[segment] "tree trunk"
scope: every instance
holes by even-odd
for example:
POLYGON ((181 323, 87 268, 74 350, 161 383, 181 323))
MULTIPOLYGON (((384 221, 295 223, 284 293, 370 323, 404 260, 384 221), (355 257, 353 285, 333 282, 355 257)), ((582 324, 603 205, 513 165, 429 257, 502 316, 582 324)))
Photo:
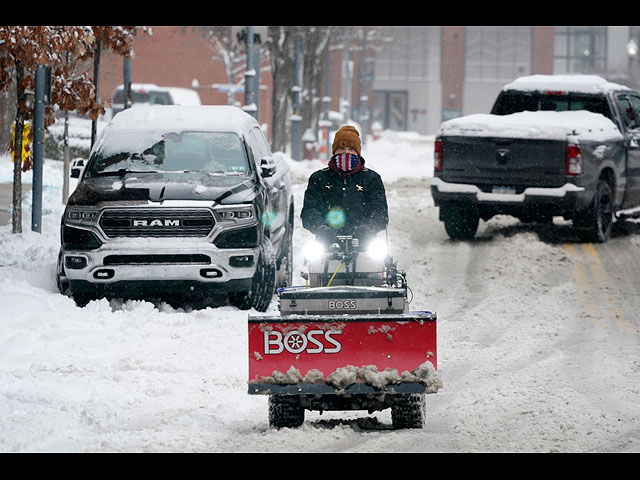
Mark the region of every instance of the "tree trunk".
POLYGON ((269 26, 269 32, 273 81, 272 122, 272 151, 286 151, 289 142, 289 138, 287 126, 289 122, 290 106, 290 96, 293 85, 293 67, 295 31, 296 27, 286 26, 269 26))
POLYGON ((22 140, 24 124, 24 113, 22 109, 26 100, 26 94, 22 84, 22 80, 24 69, 20 63, 16 61, 17 105, 15 123, 13 149, 13 157, 14 161, 13 170, 13 205, 12 228, 12 233, 22 233, 22 183, 21 179, 22 157, 22 140))

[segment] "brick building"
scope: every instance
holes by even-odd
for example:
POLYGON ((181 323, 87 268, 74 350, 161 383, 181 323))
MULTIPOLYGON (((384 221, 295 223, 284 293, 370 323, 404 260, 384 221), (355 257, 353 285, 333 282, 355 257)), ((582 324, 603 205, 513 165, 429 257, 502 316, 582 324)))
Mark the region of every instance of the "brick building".
MULTIPOLYGON (((198 91, 202 104, 227 104, 228 98, 224 86, 229 83, 223 63, 210 44, 201 33, 201 28, 194 26, 151 26, 152 34, 136 34, 133 46, 135 57, 131 63, 131 78, 133 83, 150 83, 166 87, 193 88, 194 80, 199 86, 198 91), (220 85, 212 89, 211 85, 220 85)), ((101 56, 99 84, 99 96, 103 101, 109 98, 116 87, 123 84, 123 61, 121 57, 109 52, 104 52, 101 56)), ((262 64, 260 82, 261 88, 260 92, 259 119, 261 123, 270 123, 271 107, 271 77, 268 65, 262 64)), ((244 101, 244 93, 236 93, 236 100, 242 105, 244 101)), ((243 80, 242 72, 232 80, 236 83, 243 80)))
MULTIPOLYGON (((383 128, 414 131, 424 134, 435 134, 441 121, 455 116, 488 112, 500 88, 518 76, 538 74, 593 73, 635 88, 637 58, 629 55, 626 46, 634 38, 640 43, 638 27, 587 26, 583 27, 539 26, 494 27, 474 26, 378 26, 377 40, 367 44, 367 58, 362 58, 361 37, 353 36, 346 63, 352 68, 344 69, 345 49, 340 45, 332 49, 327 70, 331 110, 341 112, 345 99, 357 113, 360 96, 366 93, 369 112, 369 126, 376 122, 383 128), (344 86, 345 71, 352 72, 349 89, 344 86), (366 77, 360 83, 361 71, 366 77)), ((132 80, 137 83, 148 82, 164 86, 191 87, 195 79, 201 86, 228 83, 222 63, 201 35, 198 27, 161 27, 153 27, 153 36, 137 35, 134 41, 135 59, 132 63, 132 80)), ((103 99, 109 97, 114 88, 122 82, 122 59, 106 53, 101 64, 100 95, 103 99)), ((272 95, 270 70, 267 59, 263 58, 260 83, 260 122, 270 124, 272 95)), ((226 93, 202 87, 199 91, 203 104, 227 103, 226 93)), ((245 94, 238 94, 236 100, 243 104, 245 94)))

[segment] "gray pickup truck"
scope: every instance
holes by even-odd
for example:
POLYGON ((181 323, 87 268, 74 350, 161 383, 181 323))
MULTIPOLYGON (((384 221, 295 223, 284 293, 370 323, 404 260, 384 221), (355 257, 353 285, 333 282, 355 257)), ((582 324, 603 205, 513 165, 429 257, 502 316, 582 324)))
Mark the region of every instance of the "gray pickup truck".
POLYGON ((94 146, 74 192, 69 198, 61 223, 61 245, 57 268, 57 283, 61 292, 72 297, 81 305, 96 297, 191 300, 227 296, 232 304, 244 309, 266 310, 277 287, 291 285, 293 204, 289 167, 284 159, 273 157, 257 121, 235 106, 154 106, 132 108, 118 113, 104 130, 94 146))
POLYGON ((434 158, 434 175, 431 185, 431 192, 448 235, 453 239, 470 239, 476 234, 480 219, 487 220, 498 214, 514 216, 524 222, 552 222, 555 215, 570 221, 585 240, 595 242, 607 242, 615 218, 637 217, 640 213, 640 97, 635 91, 592 75, 568 75, 558 76, 534 75, 520 78, 503 87, 496 100, 490 114, 475 114, 443 122, 435 139, 434 158))

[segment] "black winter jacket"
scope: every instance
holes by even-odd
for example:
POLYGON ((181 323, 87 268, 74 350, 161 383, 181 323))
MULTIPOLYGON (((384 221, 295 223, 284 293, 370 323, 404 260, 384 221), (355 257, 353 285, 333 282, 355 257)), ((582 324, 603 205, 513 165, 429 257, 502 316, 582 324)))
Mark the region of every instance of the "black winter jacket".
POLYGON ((348 175, 341 174, 328 167, 315 172, 310 176, 305 194, 301 217, 304 228, 316 234, 322 225, 330 225, 338 235, 354 234, 353 229, 361 226, 368 227, 374 234, 386 228, 388 221, 388 209, 384 185, 378 173, 365 167, 358 172, 348 175), (344 225, 340 226, 328 220, 327 216, 334 208, 344 212, 344 225))

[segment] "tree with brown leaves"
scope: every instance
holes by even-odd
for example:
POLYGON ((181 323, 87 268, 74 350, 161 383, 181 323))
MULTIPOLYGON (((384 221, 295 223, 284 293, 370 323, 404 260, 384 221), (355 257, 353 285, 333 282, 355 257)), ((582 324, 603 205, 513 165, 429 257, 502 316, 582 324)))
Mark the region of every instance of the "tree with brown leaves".
MULTIPOLYGON (((54 123, 57 110, 74 111, 95 120, 104 112, 104 106, 98 102, 95 93, 95 86, 86 66, 95 53, 96 48, 106 48, 124 56, 131 55, 132 39, 135 27, 131 26, 0 26, 0 90, 8 89, 15 82, 17 97, 14 134, 13 151, 17 153, 15 158, 20 158, 22 150, 22 133, 25 121, 31 121, 34 111, 33 102, 28 96, 33 93, 35 86, 35 71, 40 66, 49 67, 51 72, 49 104, 45 108, 44 128, 54 123)), ((12 233, 18 233, 22 231, 21 199, 22 195, 21 172, 21 162, 16 161, 14 165, 12 233)))

